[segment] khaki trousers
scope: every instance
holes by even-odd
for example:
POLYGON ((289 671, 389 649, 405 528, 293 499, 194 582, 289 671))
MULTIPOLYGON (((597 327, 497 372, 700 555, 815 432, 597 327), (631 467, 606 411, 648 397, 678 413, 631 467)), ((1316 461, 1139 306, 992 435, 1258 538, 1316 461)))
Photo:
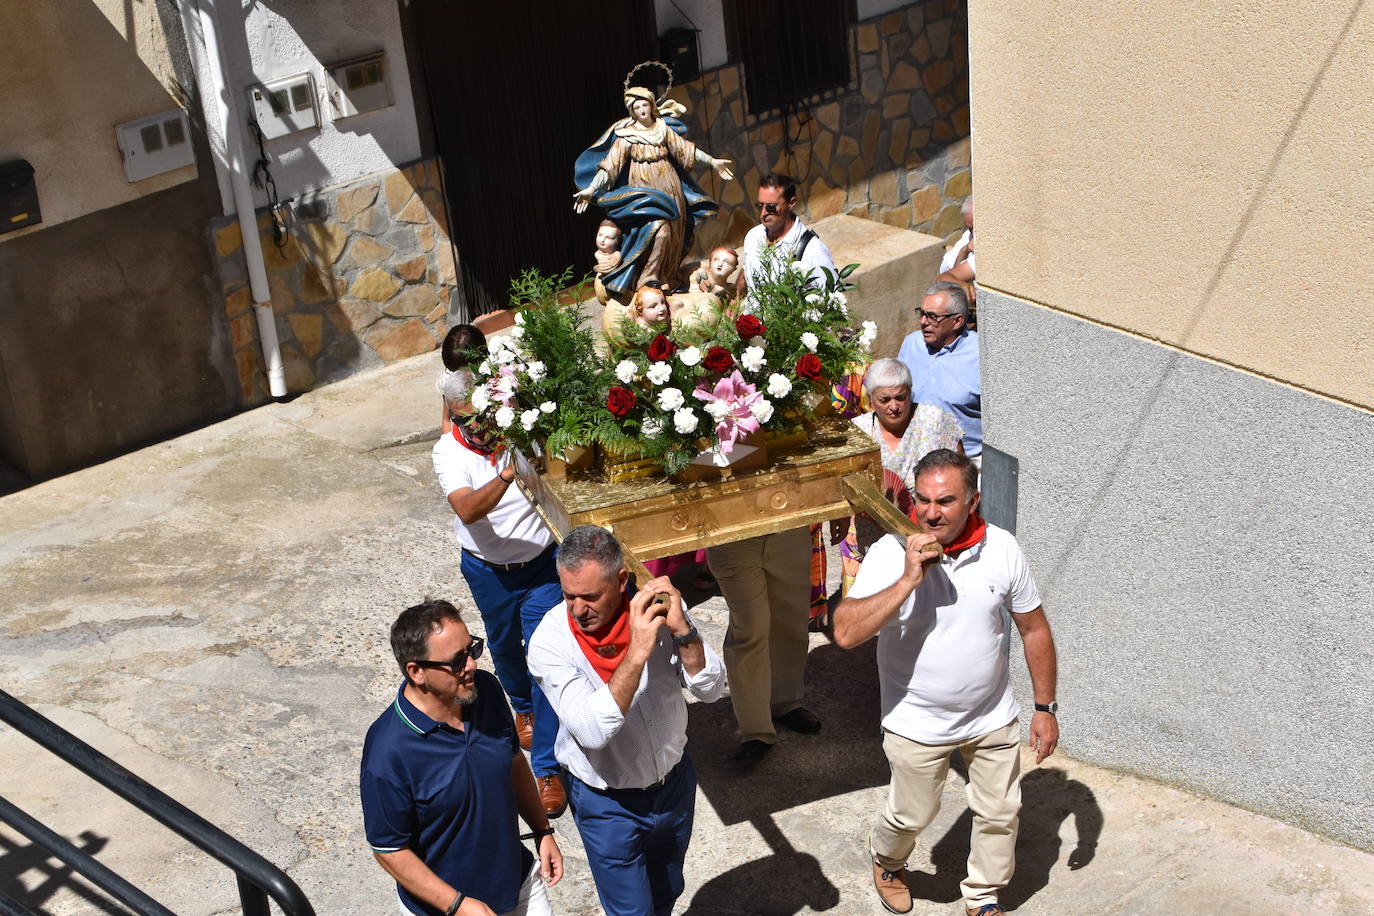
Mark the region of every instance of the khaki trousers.
POLYGON ((808 528, 800 528, 709 548, 707 560, 731 612, 722 652, 741 740, 777 741, 773 719, 801 706, 804 670, 808 648, 811 537, 808 528))
POLYGON ((960 885, 966 907, 974 908, 997 901, 997 892, 1009 882, 1015 867, 1015 850, 1021 801, 1020 776, 1019 720, 1014 720, 1006 726, 985 735, 950 744, 926 745, 885 731, 883 746, 892 771, 888 800, 870 834, 870 846, 875 862, 894 873, 905 866, 914 848, 916 837, 934 818, 939 809, 952 751, 959 750, 968 768, 967 799, 973 814, 971 850, 967 865, 967 877, 960 885))

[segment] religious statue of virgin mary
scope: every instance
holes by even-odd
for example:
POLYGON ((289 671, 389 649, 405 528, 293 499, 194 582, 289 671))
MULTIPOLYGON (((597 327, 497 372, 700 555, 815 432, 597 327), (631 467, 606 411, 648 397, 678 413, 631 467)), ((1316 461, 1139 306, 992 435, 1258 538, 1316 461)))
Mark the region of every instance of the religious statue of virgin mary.
POLYGON ((620 264, 599 278, 610 295, 629 296, 640 286, 659 284, 667 293, 690 245, 696 223, 717 213, 717 205, 708 198, 690 175, 693 166, 711 167, 725 181, 733 178, 729 160, 714 158, 685 138, 686 126, 678 119, 686 110, 673 100, 657 99, 651 90, 629 84, 639 66, 627 76, 623 99, 629 116, 614 123, 576 160, 574 210, 581 214, 594 201, 621 230, 620 264))

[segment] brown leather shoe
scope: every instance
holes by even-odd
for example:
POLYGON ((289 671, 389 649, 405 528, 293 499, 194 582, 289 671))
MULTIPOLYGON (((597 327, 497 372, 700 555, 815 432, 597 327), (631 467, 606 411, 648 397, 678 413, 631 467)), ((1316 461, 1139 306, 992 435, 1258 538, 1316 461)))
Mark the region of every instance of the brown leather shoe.
POLYGON ((528 751, 531 747, 533 734, 534 718, 532 713, 515 712, 515 724, 517 735, 521 748, 528 751))
POLYGON ((902 868, 895 872, 889 871, 875 862, 873 868, 874 885, 883 906, 891 913, 902 914, 911 912, 913 905, 911 893, 907 883, 907 870, 902 868))
POLYGON ((549 818, 557 818, 563 814, 567 806, 567 799, 565 791, 559 776, 552 774, 538 777, 536 781, 541 802, 549 818))

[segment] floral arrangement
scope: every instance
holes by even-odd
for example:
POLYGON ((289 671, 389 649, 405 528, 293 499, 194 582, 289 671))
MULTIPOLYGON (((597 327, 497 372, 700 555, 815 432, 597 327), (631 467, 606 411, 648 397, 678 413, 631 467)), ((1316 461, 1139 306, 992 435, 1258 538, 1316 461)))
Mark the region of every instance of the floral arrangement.
POLYGON ((608 388, 604 408, 619 421, 619 432, 604 443, 623 452, 661 458, 668 473, 675 473, 708 447, 728 456, 740 440, 764 428, 791 430, 829 398, 829 384, 867 360, 867 350, 877 335, 876 323, 864 322, 859 330, 851 328, 845 293, 854 287, 846 279, 858 266, 825 272, 825 282, 817 289, 806 267, 774 258, 764 264, 765 281, 755 284, 738 315, 722 320, 713 339, 698 346, 679 346, 670 332, 645 338, 645 331, 625 325, 626 348, 613 355, 611 369, 615 382, 608 388))
POLYGON ((568 448, 601 441, 616 433, 616 422, 600 407, 608 382, 591 332, 586 329, 586 314, 580 303, 560 303, 559 292, 574 284, 571 268, 552 278, 528 269, 512 282, 511 303, 515 310, 515 325, 508 336, 496 336, 490 341, 488 357, 476 368, 477 386, 472 393, 472 406, 488 422, 494 424, 507 442, 529 454, 559 454, 568 448))
POLYGON ((629 457, 660 459, 669 475, 680 470, 706 449, 728 457, 741 440, 764 429, 787 432, 829 400, 830 385, 864 362, 878 329, 872 321, 853 329, 845 293, 854 286, 846 280, 858 265, 825 272, 825 282, 817 285, 802 264, 775 259, 764 264, 765 281, 756 284, 736 314, 726 314, 711 341, 687 346, 672 336, 625 323, 626 347, 598 356, 580 305, 558 303, 558 290, 570 285, 571 272, 550 279, 528 271, 513 284, 512 303, 522 303, 511 337, 492 340, 489 358, 480 365, 472 404, 518 448, 558 453, 570 446, 597 443, 629 457))

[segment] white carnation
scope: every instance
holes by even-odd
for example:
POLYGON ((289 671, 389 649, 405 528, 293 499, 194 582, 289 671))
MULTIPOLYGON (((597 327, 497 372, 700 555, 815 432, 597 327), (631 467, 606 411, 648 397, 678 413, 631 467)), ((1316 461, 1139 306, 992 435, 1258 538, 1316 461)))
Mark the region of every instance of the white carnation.
POLYGON ((803 333, 800 338, 803 345, 810 351, 814 353, 819 343, 819 339, 817 335, 809 331, 803 333))
POLYGON ((803 318, 810 322, 818 322, 822 320, 822 315, 820 311, 814 308, 810 308, 803 311, 803 318))
POLYGON ((517 326, 523 326, 525 322, 525 317, 523 311, 517 311, 514 317, 514 321, 517 326))
POLYGON ((878 327, 876 323, 870 320, 862 321, 862 330, 859 339, 860 345, 866 349, 870 347, 877 337, 878 327))
POLYGON ((514 350, 503 346, 499 346, 492 352, 491 361, 499 366, 505 366, 515 361, 518 355, 514 350))
POLYGON ((617 364, 614 371, 617 378, 623 383, 627 384, 633 381, 637 371, 637 366, 635 362, 628 359, 624 359, 617 364))
POLYGON ((513 376, 503 375, 494 380, 493 387, 495 395, 502 400, 507 400, 512 397, 516 386, 513 376))
POLYGON ((540 405, 539 410, 545 414, 551 414, 556 410, 557 406, 554 401, 545 401, 540 405))
POLYGON ((812 291, 805 294, 804 301, 811 305, 818 306, 822 304, 823 300, 822 294, 818 291, 812 291))
POLYGON ((528 363, 526 370, 528 377, 533 381, 537 382, 543 379, 546 374, 546 365, 541 361, 533 361, 528 363))
POLYGON ((774 398, 784 398, 792 391, 792 384, 788 378, 780 374, 774 373, 768 379, 767 391, 770 396, 774 398))
POLYGON ((532 408, 522 412, 520 416, 523 429, 527 431, 531 430, 540 417, 540 412, 538 408, 532 408))
POLYGON ((663 425, 661 421, 655 418, 647 417, 641 422, 641 432, 648 437, 656 437, 662 433, 663 429, 663 425))
POLYGON ((793 261, 788 266, 788 271, 794 275, 797 279, 806 280, 810 278, 810 270, 802 261, 793 261))
POLYGON ((490 393, 485 385, 481 385, 474 389, 471 394, 470 400, 473 407, 478 413, 485 412, 490 404, 490 393))
POLYGON ((659 393, 658 400, 658 406, 663 410, 668 411, 675 410, 682 407, 685 402, 685 398, 682 391, 677 388, 667 388, 659 393))
POLYGON ((848 316, 847 302, 847 298, 843 292, 835 291, 830 294, 830 304, 837 308, 843 315, 848 316))
POLYGON ((675 429, 680 434, 688 434, 693 432, 697 429, 699 422, 699 418, 692 409, 684 407, 674 410, 673 417, 675 429))
POLYGON ((765 399, 759 399, 750 405, 750 412, 757 421, 762 424, 766 424, 771 418, 774 412, 774 408, 771 402, 765 399))
POLYGON ((731 408, 728 402, 719 399, 713 401, 707 402, 704 407, 707 413, 718 422, 725 416, 730 413, 731 408))
POLYGON ((502 429, 510 428, 515 419, 515 413, 513 409, 508 406, 503 406, 496 411, 495 418, 496 424, 502 429))
POLYGON ((767 361, 764 356, 764 351, 762 347, 756 346, 751 346, 746 348, 741 356, 740 361, 744 368, 751 372, 756 372, 766 365, 767 361))
POLYGON ((667 382, 671 376, 671 366, 666 362, 658 362, 651 365, 646 372, 646 376, 651 383, 660 386, 667 382))
POLYGON ((522 338, 524 334, 524 328, 522 324, 518 323, 513 327, 511 329, 510 336, 517 339, 522 338))
POLYGON ((493 366, 489 360, 483 360, 478 367, 479 374, 484 375, 490 375, 493 366))
POLYGON ((696 365, 701 361, 702 355, 698 347, 692 346, 680 351, 678 355, 681 362, 685 365, 691 367, 696 365))

